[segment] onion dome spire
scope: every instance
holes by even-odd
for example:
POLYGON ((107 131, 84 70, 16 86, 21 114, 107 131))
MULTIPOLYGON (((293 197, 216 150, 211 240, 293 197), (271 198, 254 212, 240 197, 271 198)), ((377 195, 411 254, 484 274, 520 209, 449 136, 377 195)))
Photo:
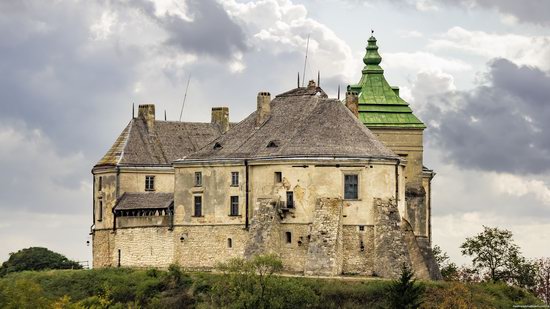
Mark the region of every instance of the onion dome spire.
POLYGON ((382 68, 378 65, 382 62, 382 58, 378 52, 378 47, 376 43, 377 42, 376 38, 372 35, 368 40, 368 44, 366 48, 366 53, 363 59, 364 64, 366 65, 364 69, 373 73, 376 71, 383 72, 382 68))

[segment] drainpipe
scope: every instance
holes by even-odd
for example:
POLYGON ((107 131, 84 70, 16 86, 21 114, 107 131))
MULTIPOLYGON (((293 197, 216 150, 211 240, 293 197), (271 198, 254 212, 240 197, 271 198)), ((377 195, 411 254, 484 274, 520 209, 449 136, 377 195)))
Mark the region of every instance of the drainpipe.
POLYGON ((249 173, 248 160, 244 160, 245 172, 245 221, 245 229, 248 230, 249 228, 249 173))
POLYGON ((93 217, 92 225, 90 227, 90 234, 93 234, 93 227, 94 229, 96 218, 95 220, 96 213, 95 209, 96 203, 95 205, 96 197, 96 179, 92 169, 93 181, 93 199, 92 203, 93 217))

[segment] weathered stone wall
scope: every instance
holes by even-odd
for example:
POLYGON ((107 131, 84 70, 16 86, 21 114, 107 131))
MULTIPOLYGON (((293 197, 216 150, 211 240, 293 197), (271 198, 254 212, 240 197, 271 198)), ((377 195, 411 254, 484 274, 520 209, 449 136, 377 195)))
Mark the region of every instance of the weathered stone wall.
POLYGON ((173 236, 173 232, 166 227, 141 227, 137 228, 129 228, 117 229, 114 239, 114 246, 112 256, 112 265, 117 266, 119 257, 119 249, 120 251, 120 266, 125 267, 168 267, 173 261, 173 251, 174 245, 173 236))
POLYGON ((189 269, 209 269, 214 268, 219 262, 226 262, 230 259, 236 257, 244 258, 244 250, 248 237, 248 232, 240 225, 197 225, 195 226, 178 226, 174 228, 174 261, 183 267, 189 269), (231 239, 231 248, 228 244, 228 239, 231 239))
POLYGON ((375 199, 374 251, 374 274, 381 277, 392 278, 398 278, 404 265, 411 268, 411 264, 407 247, 403 234, 400 228, 401 218, 396 205, 395 200, 391 199, 387 200, 375 199))
POLYGON ((341 273, 343 260, 342 247, 342 199, 338 198, 319 198, 315 207, 315 215, 312 226, 311 233, 311 237, 304 269, 305 275, 337 275, 341 273))
POLYGON ((278 249, 279 255, 283 262, 283 266, 286 271, 303 274, 306 260, 308 252, 311 227, 311 224, 280 224, 278 237, 279 243, 278 249), (287 244, 286 232, 291 232, 291 242, 287 244))
POLYGON ((345 274, 355 274, 369 276, 373 275, 374 267, 374 225, 363 226, 363 230, 360 230, 360 226, 350 225, 346 226, 343 226, 343 268, 342 272, 345 274))
POLYGON ((436 261, 428 238, 426 237, 416 236, 416 242, 422 254, 427 268, 430 275, 430 279, 435 280, 442 280, 443 278, 440 271, 439 267, 436 261))
POLYGON ((415 188, 410 187, 406 189, 406 205, 407 205, 405 217, 410 224, 416 236, 428 236, 428 221, 426 207, 426 193, 423 187, 415 188))
POLYGON ((430 279, 430 273, 428 269, 421 251, 416 241, 416 236, 415 236, 411 225, 403 218, 401 226, 401 230, 406 243, 415 277, 419 279, 430 279))
POLYGON ((93 264, 93 268, 101 268, 106 267, 117 266, 112 264, 112 253, 114 246, 114 235, 112 234, 112 230, 95 230, 92 236, 92 244, 93 264))
POLYGON ((246 243, 244 254, 245 258, 249 259, 255 255, 267 254, 272 253, 277 253, 280 245, 279 219, 279 215, 275 206, 275 202, 269 198, 257 200, 253 215, 250 221, 249 237, 246 243))

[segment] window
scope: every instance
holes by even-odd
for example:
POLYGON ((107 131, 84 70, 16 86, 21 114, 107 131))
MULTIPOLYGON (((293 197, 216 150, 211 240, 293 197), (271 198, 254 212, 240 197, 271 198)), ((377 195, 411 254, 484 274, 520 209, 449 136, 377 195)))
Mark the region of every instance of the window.
POLYGON ((194 216, 197 217, 201 217, 202 215, 202 196, 195 196, 194 199, 194 216))
POLYGON ((231 186, 238 186, 239 184, 239 173, 237 172, 232 172, 231 175, 231 186))
POLYGON ((286 194, 287 204, 287 208, 292 208, 294 207, 293 192, 291 191, 287 191, 286 194))
POLYGON ((154 191, 154 184, 155 176, 145 176, 145 191, 154 191))
POLYGON ((275 183, 281 183, 282 181, 282 172, 275 172, 275 183))
POLYGON ((102 183, 102 176, 99 176, 98 183, 98 191, 102 191, 102 186, 103 188, 102 183))
POLYGON ((199 186, 198 187, 202 186, 202 172, 195 172, 195 186, 199 186))
POLYGON ((292 241, 292 236, 291 232, 287 232, 285 233, 286 237, 286 243, 289 243, 289 245, 292 241))
POLYGON ((103 217, 103 204, 102 200, 99 200, 98 211, 98 221, 102 221, 103 217))
POLYGON ((227 239, 227 244, 228 248, 232 248, 232 239, 230 238, 227 239))
POLYGON ((239 197, 237 196, 231 196, 230 199, 230 215, 233 216, 238 216, 239 214, 239 197))
POLYGON ((359 227, 359 231, 364 231, 365 230, 365 226, 364 225, 360 225, 359 227))
POLYGON ((348 175, 344 175, 344 199, 358 199, 358 175, 356 174, 350 174, 348 175))

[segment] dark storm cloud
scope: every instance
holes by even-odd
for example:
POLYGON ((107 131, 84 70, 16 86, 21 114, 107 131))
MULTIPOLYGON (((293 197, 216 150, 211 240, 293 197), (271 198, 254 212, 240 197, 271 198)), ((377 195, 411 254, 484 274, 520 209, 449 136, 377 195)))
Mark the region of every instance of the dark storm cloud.
POLYGON ((192 17, 192 21, 185 20, 179 15, 167 13, 158 17, 155 13, 155 7, 153 3, 148 0, 133 1, 126 4, 139 9, 149 17, 156 21, 168 34, 168 38, 165 43, 169 46, 175 47, 185 51, 197 54, 203 54, 225 59, 231 58, 235 52, 244 52, 246 49, 246 37, 241 27, 234 22, 220 4, 214 0, 193 0, 187 1, 188 14, 192 17))
POLYGON ((471 91, 449 93, 429 98, 422 117, 429 125, 427 140, 437 144, 450 160, 463 167, 490 171, 520 173, 544 173, 550 171, 550 120, 550 75, 536 68, 516 65, 506 59, 497 59, 490 63, 487 78, 488 84, 479 86, 471 91), (450 109, 446 105, 459 106, 450 109))

